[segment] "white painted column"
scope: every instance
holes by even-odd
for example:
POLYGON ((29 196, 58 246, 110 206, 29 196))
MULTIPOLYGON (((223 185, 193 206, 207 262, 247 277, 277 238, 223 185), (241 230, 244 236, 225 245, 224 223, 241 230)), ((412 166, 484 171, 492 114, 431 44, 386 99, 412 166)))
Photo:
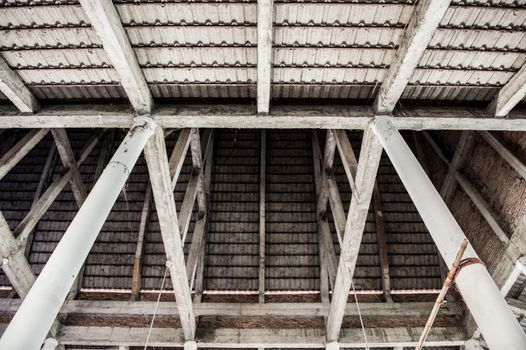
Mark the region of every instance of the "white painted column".
POLYGON ((149 118, 138 118, 134 126, 128 133, 82 206, 73 220, 15 315, 0 340, 0 349, 21 350, 39 350, 73 283, 129 175, 154 129, 154 122, 149 118))
MULTIPOLYGON (((378 137, 419 212, 446 264, 451 267, 462 241, 466 238, 463 232, 399 132, 393 124, 390 117, 377 117, 374 123, 373 130, 378 137)), ((526 349, 526 336, 487 270, 482 264, 475 264, 466 267, 459 274, 456 280, 456 284, 463 298, 480 329, 485 340, 491 350, 513 350, 526 349)), ((470 244, 465 253, 464 258, 477 258, 477 254, 470 244)))

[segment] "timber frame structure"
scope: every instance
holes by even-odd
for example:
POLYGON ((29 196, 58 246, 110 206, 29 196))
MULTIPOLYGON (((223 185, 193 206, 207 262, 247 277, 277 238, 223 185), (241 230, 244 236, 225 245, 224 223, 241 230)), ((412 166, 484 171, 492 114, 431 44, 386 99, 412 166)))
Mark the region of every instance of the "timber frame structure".
POLYGON ((440 349, 526 349, 526 52, 526 4, 523 0, 293 1, 176 1, 80 0, 0 1, 0 250, 1 264, 0 287, 1 349, 39 349, 238 348, 405 349, 416 345, 444 279, 464 238, 471 240, 464 257, 479 262, 461 269, 447 304, 442 306, 425 346, 440 349))

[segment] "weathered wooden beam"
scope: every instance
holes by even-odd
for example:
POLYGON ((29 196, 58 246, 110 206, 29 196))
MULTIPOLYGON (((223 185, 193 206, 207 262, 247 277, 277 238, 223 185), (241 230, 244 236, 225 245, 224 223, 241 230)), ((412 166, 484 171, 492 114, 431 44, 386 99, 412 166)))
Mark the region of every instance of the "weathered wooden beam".
POLYGON ((413 13, 401 39, 399 46, 394 59, 391 63, 388 71, 383 81, 375 101, 375 109, 377 113, 391 113, 402 95, 427 47, 431 41, 434 33, 447 10, 449 6, 450 0, 424 0, 418 2, 415 7, 413 13))
POLYGON ((381 194, 377 183, 375 183, 373 197, 374 197, 373 202, 375 213, 375 218, 376 234, 378 242, 380 265, 382 272, 382 286, 384 297, 388 302, 392 302, 392 298, 390 294, 390 279, 388 249, 386 237, 384 219, 383 220, 382 203, 381 194))
MULTIPOLYGON (((338 262, 336 256, 330 228, 327 218, 322 212, 320 205, 321 200, 317 200, 317 220, 319 235, 319 243, 321 267, 330 282, 332 288, 334 289, 338 262)), ((312 135, 313 167, 316 191, 316 195, 320 198, 321 193, 324 189, 323 182, 328 193, 327 178, 323 176, 324 172, 322 164, 325 164, 325 157, 322 157, 317 133, 313 130, 312 135)), ((327 296, 323 295, 324 291, 322 291, 322 299, 324 301, 328 301, 328 288, 327 291, 327 296)))
POLYGON ((199 129, 193 128, 191 130, 190 141, 190 145, 192 157, 193 175, 197 176, 197 180, 196 193, 198 209, 199 213, 199 217, 203 217, 202 216, 206 210, 206 198, 204 189, 203 178, 203 160, 201 142, 199 131, 199 129))
POLYGON ((144 199, 138 233, 137 242, 132 273, 132 283, 130 300, 137 300, 139 296, 141 286, 144 244, 145 235, 146 235, 150 221, 153 194, 150 185, 148 182, 144 199))
MULTIPOLYGON (((439 157, 448 167, 448 174, 451 174, 452 181, 458 182, 458 183, 466 194, 477 208, 501 242, 506 246, 509 242, 508 236, 502 228, 499 216, 474 185, 457 170, 460 162, 459 159, 465 159, 466 148, 459 145, 452 161, 449 161, 439 146, 427 132, 422 133, 435 152, 439 157), (463 153, 465 155, 458 156, 463 153)), ((446 178, 442 187, 441 194, 446 202, 446 197, 450 202, 452 194, 453 194, 451 188, 454 188, 448 178, 446 178), (449 185, 445 182, 449 180, 449 185)))
MULTIPOLYGON (((334 290, 327 322, 327 342, 337 342, 339 337, 341 327, 351 285, 358 254, 369 209, 377 171, 379 165, 382 152, 382 147, 370 127, 364 132, 358 165, 355 178, 356 192, 352 197, 347 218, 334 290)), ((348 154, 341 154, 342 160, 348 158, 348 154)))
MULTIPOLYGON (((23 246, 29 235, 35 228, 37 224, 70 180, 74 170, 70 168, 61 176, 55 179, 40 198, 38 200, 31 208, 29 212, 14 230, 14 234, 19 244, 23 246)), ((86 143, 82 150, 80 155, 76 163, 78 167, 84 162, 91 153, 99 141, 102 133, 97 131, 86 143)))
POLYGON ((266 253, 265 255, 266 235, 266 162, 267 154, 266 156, 267 140, 266 130, 261 130, 260 135, 260 164, 259 199, 259 265, 258 274, 259 296, 259 303, 265 303, 265 261, 266 253))
MULTIPOLYGON (((327 231, 322 231, 322 223, 327 221, 327 217, 321 218, 319 215, 319 200, 318 200, 316 209, 318 230, 318 245, 320 264, 320 295, 322 303, 326 304, 330 302, 329 295, 329 279, 330 274, 329 269, 330 269, 324 236, 327 231)), ((316 197, 319 198, 322 185, 321 172, 322 174, 321 165, 322 160, 316 131, 312 131, 312 135, 313 165, 313 170, 315 182, 315 189, 316 197)), ((330 230, 328 230, 329 237, 331 235, 330 230)))
MULTIPOLYGON (((9 227, 9 226, 2 213, 0 213, 0 252, 1 266, 5 274, 21 299, 24 299, 33 285, 36 279, 26 258, 24 248, 15 238, 9 227)), ((50 335, 55 336, 61 326, 60 322, 56 319, 49 331, 50 335)))
MULTIPOLYGON (((49 182, 52 178, 53 173, 56 162, 56 147, 53 143, 46 159, 46 162, 39 181, 31 207, 31 209, 35 207, 40 199, 45 186, 49 185, 49 182)), ((33 229, 26 238, 21 244, 24 250, 24 254, 28 260, 30 253, 35 231, 35 229, 33 229)))
POLYGON ((18 74, 10 68, 6 61, 0 55, 0 90, 21 112, 30 113, 36 112, 39 108, 38 102, 32 93, 28 89, 18 74))
POLYGON ((170 172, 164 137, 164 133, 161 127, 157 126, 152 136, 146 145, 144 152, 149 171, 151 185, 164 244, 167 257, 167 266, 169 269, 180 317, 181 325, 186 340, 191 341, 195 339, 196 322, 192 307, 192 302, 185 265, 183 249, 183 243, 181 240, 174 197, 172 189, 172 177, 170 172))
POLYGON ((500 90, 498 94, 494 98, 489 105, 488 108, 489 113, 498 117, 506 117, 509 113, 526 95, 526 63, 500 90))
POLYGON ((273 12, 273 0, 258 0, 257 3, 257 59, 257 110, 258 114, 268 114, 270 109, 271 89, 272 42, 273 38, 272 32, 273 12))
POLYGON ((170 173, 172 177, 172 190, 174 189, 184 163, 185 157, 187 153, 190 143, 190 137, 191 129, 186 128, 181 130, 178 136, 178 138, 170 157, 169 161, 169 165, 170 173))
POLYGON ((41 140, 45 137, 49 130, 47 129, 37 129, 29 132, 6 153, 0 158, 0 179, 2 179, 11 169, 15 167, 18 162, 26 156, 41 140))
MULTIPOLYGON (((329 305, 322 303, 208 303, 193 303, 194 312, 196 316, 252 317, 315 317, 329 315, 329 305)), ((178 309, 177 302, 161 302, 155 312, 155 301, 114 301, 92 300, 66 300, 63 305, 60 314, 97 315, 101 317, 111 316, 120 317, 127 317, 151 315, 155 314, 159 316, 173 316, 178 317, 178 309)), ((389 303, 375 302, 360 304, 360 311, 364 317, 380 317, 388 320, 394 318, 427 317, 433 302, 397 302, 389 303)), ((0 313, 8 316, 14 314, 18 309, 21 303, 21 299, 0 299, 0 313)), ((462 316, 462 310, 454 303, 449 303, 442 306, 440 314, 447 317, 452 316, 462 316)), ((345 307, 345 315, 350 316, 357 314, 357 307, 355 303, 348 303, 345 307)))
MULTIPOLYGON (((322 161, 322 167, 321 172, 319 175, 321 178, 321 186, 319 191, 318 200, 318 205, 319 213, 322 217, 326 215, 327 205, 329 195, 329 191, 327 177, 332 175, 334 158, 335 152, 336 142, 333 130, 327 130, 324 153, 322 161)), ((317 146, 315 146, 319 148, 319 142, 320 141, 316 140, 317 146)))
POLYGON ((334 130, 336 142, 342 163, 348 179, 352 192, 355 193, 356 189, 355 181, 358 164, 355 154, 349 139, 345 130, 334 130))
POLYGON ((489 132, 485 131, 482 131, 478 133, 508 164, 524 179, 526 179, 526 165, 501 142, 496 136, 489 132))
POLYGON ((25 298, 35 280, 35 277, 27 260, 24 254, 24 251, 21 246, 15 238, 12 233, 7 222, 2 214, 0 212, 0 253, 2 260, 2 268, 14 288, 21 298, 25 298))
MULTIPOLYGON (((210 348, 323 348, 325 344, 325 332, 321 329, 244 329, 241 333, 239 329, 229 328, 218 328, 216 329, 200 329, 197 340, 197 347, 210 348)), ((68 345, 112 346, 125 344, 127 346, 144 346, 146 338, 150 331, 146 328, 65 326, 58 338, 61 343, 68 345)), ((415 346, 422 328, 414 327, 396 327, 392 328, 366 328, 367 343, 363 337, 362 330, 358 328, 342 330, 342 336, 339 343, 341 347, 362 349, 368 346, 372 347, 415 346)), ((460 346, 464 344, 466 337, 461 327, 433 327, 426 343, 426 347, 460 346)), ((165 328, 152 328, 149 346, 156 347, 172 346, 181 347, 185 344, 180 328, 173 332, 167 332, 165 328)))
POLYGON ((138 114, 149 114, 152 108, 153 100, 146 81, 122 24, 120 17, 112 1, 110 0, 81 0, 80 3, 91 25, 97 33, 102 43, 103 47, 120 79, 121 84, 127 95, 133 107, 138 114))
MULTIPOLYGON (((202 272, 199 268, 202 262, 202 255, 204 254, 205 236, 207 227, 208 211, 205 207, 204 215, 200 218, 198 218, 195 226, 186 265, 186 269, 189 281, 190 289, 191 289, 198 274, 198 272, 202 272)), ((203 157, 204 167, 203 171, 204 189, 206 195, 209 191, 209 183, 211 174, 213 145, 214 136, 214 132, 211 131, 205 134, 205 153, 203 157)), ((199 275, 197 279, 201 279, 203 276, 199 275)), ((196 283, 196 295, 197 293, 197 287, 198 283, 196 283)), ((207 200, 208 202, 208 196, 206 196, 207 200)), ((203 281, 199 281, 200 284, 203 281)))
POLYGON ((191 218, 196 200, 197 198, 198 214, 198 219, 204 218, 206 211, 206 192, 204 186, 204 179, 203 160, 206 155, 202 157, 202 147, 206 151, 210 152, 208 145, 211 135, 210 131, 206 131, 203 143, 199 136, 199 130, 195 129, 190 129, 190 142, 193 170, 191 176, 188 182, 180 212, 180 218, 179 222, 182 239, 185 241, 191 218))
POLYGON ((82 206, 87 196, 87 191, 85 186, 79 169, 75 160, 75 156, 70 144, 67 134, 65 129, 52 129, 51 131, 53 135, 58 152, 65 168, 72 170, 70 181, 73 194, 79 208, 82 206))
MULTIPOLYGON (((457 182, 455 178, 455 175, 458 169, 462 167, 468 155, 471 152, 474 142, 473 132, 469 131, 463 131, 461 134, 460 139, 456 148, 455 152, 451 161, 447 160, 447 157, 441 157, 448 165, 448 171, 440 189, 440 193, 446 204, 449 204, 455 191, 457 182)), ((424 136, 429 140, 430 135, 425 131, 424 136)))
MULTIPOLYGON (((203 234, 203 240, 201 244, 201 250, 199 254, 195 279, 195 298, 194 298, 197 303, 200 303, 201 301, 204 289, 204 277, 206 266, 206 235, 203 234)), ((211 187, 211 183, 213 162, 214 142, 214 131, 212 130, 210 134, 207 146, 207 150, 205 152, 205 158, 204 181, 205 190, 208 195, 208 199, 210 199, 211 187)))
MULTIPOLYGON (((162 105, 155 108, 150 117, 163 128, 215 128, 318 129, 366 129, 375 114, 371 106, 366 105, 338 106, 297 106, 279 105, 272 108, 269 115, 257 115, 252 106, 238 105, 215 105, 204 107, 194 105, 180 106, 162 105)), ((8 106, 0 106, 0 128, 130 128, 133 124, 134 112, 122 106, 88 104, 90 105, 48 105, 33 115, 26 115, 8 106)), ((503 130, 526 131, 526 110, 518 108, 511 112, 508 118, 500 118, 490 117, 485 109, 477 107, 427 107, 405 106, 393 110, 395 126, 400 130, 503 130)))

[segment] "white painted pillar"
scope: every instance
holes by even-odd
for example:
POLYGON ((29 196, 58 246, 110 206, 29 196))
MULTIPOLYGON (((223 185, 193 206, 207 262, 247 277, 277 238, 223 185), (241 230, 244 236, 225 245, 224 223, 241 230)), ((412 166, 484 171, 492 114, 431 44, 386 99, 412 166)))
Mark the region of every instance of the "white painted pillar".
MULTIPOLYGON (((378 137, 419 212, 446 264, 451 267, 456 255, 465 236, 463 232, 399 132, 393 124, 390 117, 377 117, 373 126, 373 130, 378 137)), ((456 284, 463 298, 474 318, 487 344, 491 350, 515 350, 526 349, 526 336, 487 270, 482 264, 475 264, 466 267, 459 274, 456 280, 456 284)), ((476 253, 470 244, 465 253, 464 258, 477 257, 476 253)))
POLYGON ((15 315, 0 340, 0 349, 21 350, 39 350, 73 283, 129 175, 154 129, 154 122, 149 118, 139 118, 134 126, 128 133, 102 174, 84 203, 73 220, 15 315))

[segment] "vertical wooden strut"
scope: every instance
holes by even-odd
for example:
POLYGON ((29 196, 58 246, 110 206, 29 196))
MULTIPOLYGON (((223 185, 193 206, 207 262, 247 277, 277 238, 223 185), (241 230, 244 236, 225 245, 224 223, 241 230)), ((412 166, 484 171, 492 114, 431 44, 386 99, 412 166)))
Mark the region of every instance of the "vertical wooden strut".
POLYGON ((266 213, 265 209, 266 179, 266 130, 261 130, 260 137, 260 177, 259 194, 260 198, 259 205, 259 302, 264 304, 265 300, 265 235, 266 232, 265 227, 265 219, 266 213))

